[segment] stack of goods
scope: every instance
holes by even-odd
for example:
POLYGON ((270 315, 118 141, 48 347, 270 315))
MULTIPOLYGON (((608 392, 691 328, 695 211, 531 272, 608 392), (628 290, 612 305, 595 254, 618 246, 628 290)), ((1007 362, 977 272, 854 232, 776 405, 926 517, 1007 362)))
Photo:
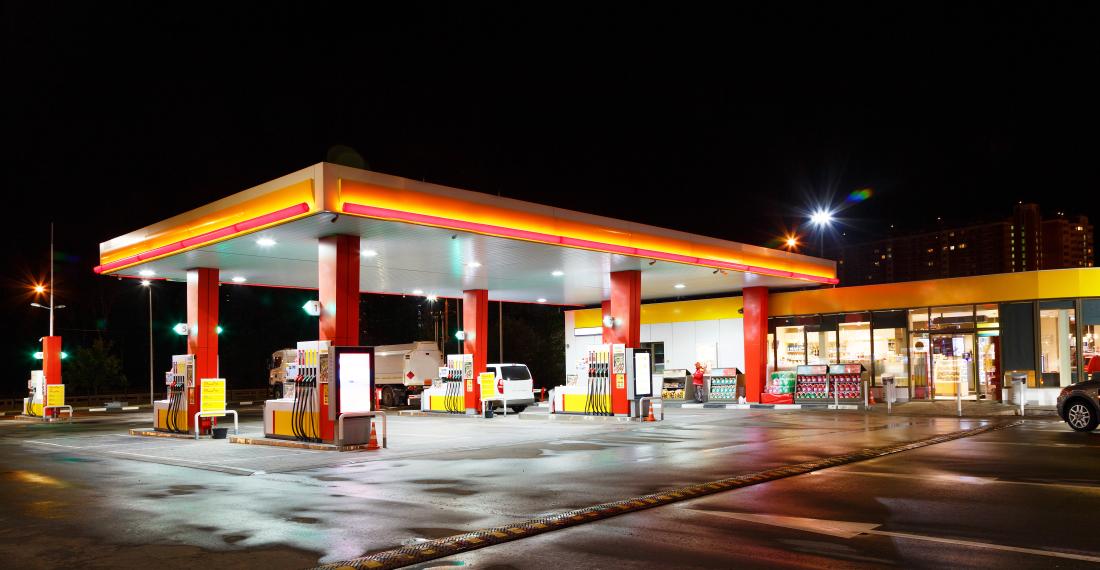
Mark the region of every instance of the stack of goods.
POLYGON ((789 371, 780 371, 772 373, 765 391, 761 396, 761 403, 768 404, 788 404, 793 403, 793 392, 795 391, 796 379, 796 373, 789 371))

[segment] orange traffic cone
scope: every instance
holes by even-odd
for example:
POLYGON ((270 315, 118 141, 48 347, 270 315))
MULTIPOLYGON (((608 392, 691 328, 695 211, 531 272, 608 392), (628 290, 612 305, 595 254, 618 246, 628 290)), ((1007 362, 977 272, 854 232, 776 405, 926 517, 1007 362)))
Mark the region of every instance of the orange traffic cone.
POLYGON ((874 396, 874 390, 869 389, 868 392, 869 401, 869 405, 876 405, 876 402, 874 396))
POLYGON ((647 418, 643 421, 648 422, 656 422, 655 418, 653 414, 653 407, 652 404, 649 408, 647 418))
POLYGON ((373 422, 371 422, 371 430, 366 450, 377 450, 381 448, 378 443, 376 430, 373 422))

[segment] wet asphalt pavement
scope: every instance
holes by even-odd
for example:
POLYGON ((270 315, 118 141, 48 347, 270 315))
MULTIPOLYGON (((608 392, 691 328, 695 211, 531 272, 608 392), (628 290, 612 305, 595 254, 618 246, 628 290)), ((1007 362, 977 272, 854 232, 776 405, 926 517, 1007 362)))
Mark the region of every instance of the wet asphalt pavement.
MULTIPOLYGON (((873 415, 856 412, 670 410, 663 424, 552 422, 542 420, 390 417, 389 450, 340 453, 128 436, 128 428, 149 426, 147 413, 47 425, 0 421, 0 554, 8 567, 53 567, 77 563, 87 567, 237 567, 297 568, 675 487, 1003 421, 873 415)), ((477 568, 556 568, 877 567, 1082 567, 1100 564, 1100 434, 1075 434, 1053 419, 1044 419, 1003 430, 595 522, 434 561, 421 567, 464 565, 477 568)), ((258 416, 244 414, 241 433, 254 435, 260 428, 258 416)))

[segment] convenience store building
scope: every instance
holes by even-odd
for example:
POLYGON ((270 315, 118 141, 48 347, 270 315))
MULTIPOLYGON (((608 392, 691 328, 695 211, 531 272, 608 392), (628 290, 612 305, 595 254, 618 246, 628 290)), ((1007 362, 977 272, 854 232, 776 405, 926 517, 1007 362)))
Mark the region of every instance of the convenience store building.
MULTIPOLYGON (((1100 268, 1086 268, 1015 273, 877 285, 769 293, 767 301, 767 365, 769 371, 792 371, 805 364, 862 363, 873 394, 881 398, 884 375, 894 376, 900 400, 955 399, 957 389, 965 399, 999 400, 1006 372, 1028 374, 1028 402, 1046 405, 1053 404, 1061 388, 1084 379, 1085 362, 1096 353, 1096 336, 1100 331, 1100 268)), ((657 371, 692 370, 697 361, 715 368, 745 368, 742 297, 728 297, 642 304, 640 346, 653 350, 657 371)), ((601 343, 601 308, 590 308, 565 313, 566 373, 574 369, 586 346, 601 343)), ((748 402, 760 402, 760 392, 746 392, 748 402)))

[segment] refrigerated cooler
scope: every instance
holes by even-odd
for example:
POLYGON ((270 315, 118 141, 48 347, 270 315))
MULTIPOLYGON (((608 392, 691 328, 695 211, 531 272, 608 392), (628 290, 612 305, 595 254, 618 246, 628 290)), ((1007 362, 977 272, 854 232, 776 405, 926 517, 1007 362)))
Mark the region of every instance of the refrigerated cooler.
MULTIPOLYGON (((828 368, 831 389, 836 392, 835 398, 841 402, 863 402, 863 375, 866 369, 861 363, 848 363, 846 364, 831 364, 828 368)), ((830 393, 829 398, 834 399, 834 395, 830 393)))
POLYGON ((796 403, 807 403, 824 402, 831 397, 829 382, 829 374, 828 365, 801 365, 796 368, 796 378, 794 398, 796 403))
POLYGON ((687 400, 694 400, 694 386, 686 369, 666 369, 662 374, 662 398, 667 401, 672 400, 680 401, 687 400))
POLYGON ((719 368, 710 370, 704 377, 708 397, 707 400, 711 402, 737 402, 744 390, 740 370, 735 368, 719 368))

